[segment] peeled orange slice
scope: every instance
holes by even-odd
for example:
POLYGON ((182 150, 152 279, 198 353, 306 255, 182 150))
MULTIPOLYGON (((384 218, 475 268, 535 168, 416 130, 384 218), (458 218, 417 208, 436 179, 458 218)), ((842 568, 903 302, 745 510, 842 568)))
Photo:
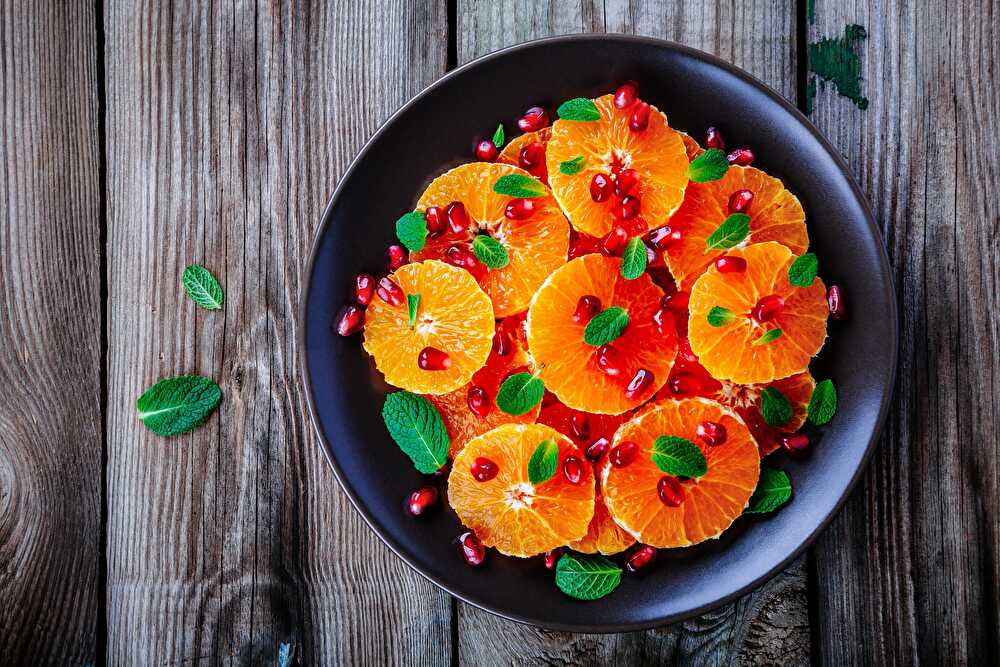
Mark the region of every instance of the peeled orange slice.
POLYGON ((704 151, 695 139, 686 133, 678 131, 681 136, 684 143, 686 154, 689 161, 693 160, 704 151))
POLYGON ((551 127, 546 127, 537 131, 525 133, 511 140, 503 149, 497 158, 497 162, 514 165, 524 169, 548 185, 547 166, 545 160, 545 151, 552 132, 551 127), (533 144, 538 144, 541 148, 536 148, 532 150, 539 155, 533 154, 530 149, 528 153, 523 154, 524 149, 533 144), (540 155, 541 163, 537 165, 533 163, 540 155))
POLYGON ((504 554, 522 557, 537 555, 581 538, 585 535, 594 512, 595 482, 591 466, 583 459, 583 472, 578 484, 570 483, 561 470, 568 455, 580 458, 580 452, 565 436, 544 425, 506 424, 472 439, 455 458, 448 482, 448 500, 464 525, 473 530, 484 545, 494 547, 504 554), (534 485, 529 478, 529 461, 539 444, 546 440, 552 440, 558 446, 558 463, 555 474, 546 481, 534 485), (485 458, 497 465, 497 475, 486 481, 479 481, 472 475, 472 467, 478 458, 485 458))
POLYGON ((389 384, 417 393, 440 394, 454 390, 468 382, 474 373, 484 365, 491 349, 494 330, 493 309, 489 298, 467 271, 436 261, 426 261, 405 265, 389 276, 407 296, 420 295, 412 328, 407 302, 394 306, 377 297, 373 299, 367 309, 363 345, 389 384), (428 347, 444 352, 450 360, 450 367, 444 370, 422 370, 417 362, 421 352, 428 347))
POLYGON ((595 500, 595 510, 594 515, 588 527, 588 532, 582 539, 569 543, 568 547, 578 552, 587 554, 600 553, 604 555, 612 555, 622 552, 636 542, 635 538, 614 522, 606 507, 602 496, 599 492, 595 500))

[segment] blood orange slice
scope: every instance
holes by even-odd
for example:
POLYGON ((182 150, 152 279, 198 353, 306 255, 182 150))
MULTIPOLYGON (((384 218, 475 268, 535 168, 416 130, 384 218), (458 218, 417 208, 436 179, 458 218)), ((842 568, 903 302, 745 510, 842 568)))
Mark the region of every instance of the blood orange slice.
POLYGON ((537 131, 525 133, 513 139, 506 145, 497 158, 497 162, 514 165, 524 169, 548 185, 547 167, 545 158, 547 144, 551 136, 551 127, 546 127, 537 131))
POLYGON ((608 511, 602 496, 599 492, 595 500, 595 509, 594 516, 589 524, 587 534, 581 539, 568 544, 569 548, 579 552, 589 554, 598 553, 609 555, 620 553, 636 542, 635 538, 615 523, 608 511))
POLYGON ((591 445, 599 440, 604 439, 610 445, 615 432, 621 423, 628 418, 629 413, 614 415, 590 413, 572 409, 564 404, 553 394, 549 394, 543 402, 536 422, 550 426, 567 436, 584 452, 591 445))

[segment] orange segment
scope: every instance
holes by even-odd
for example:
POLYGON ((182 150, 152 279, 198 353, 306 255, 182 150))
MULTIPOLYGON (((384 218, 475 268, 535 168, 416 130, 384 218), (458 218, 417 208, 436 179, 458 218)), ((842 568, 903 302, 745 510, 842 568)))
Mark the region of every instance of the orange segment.
POLYGON ((420 300, 414 329, 410 328, 407 304, 392 306, 376 296, 367 308, 363 347, 374 358, 376 366, 383 374, 387 383, 416 393, 437 394, 449 392, 463 385, 484 365, 491 349, 494 327, 493 310, 489 298, 466 271, 435 260, 404 265, 390 276, 407 295, 420 294, 420 300), (449 354, 452 364, 447 370, 425 371, 418 366, 418 356, 425 347, 432 347, 449 354))
POLYGON ((659 548, 688 546, 717 537, 741 514, 756 486, 760 468, 758 451, 749 431, 736 414, 713 401, 699 398, 681 400, 666 399, 653 404, 622 425, 615 437, 615 446, 628 440, 637 444, 640 452, 632 464, 617 469, 606 459, 600 469, 601 484, 608 509, 615 521, 640 542, 659 548), (651 459, 654 441, 660 436, 674 436, 687 439, 700 448, 707 462, 707 473, 700 478, 679 480, 685 496, 678 507, 667 506, 660 498, 657 487, 664 474, 651 459), (705 420, 720 423, 727 429, 727 440, 720 445, 709 447, 696 436, 697 423, 705 420))
POLYGON ((448 231, 435 239, 429 238, 421 251, 411 254, 411 261, 444 258, 448 247, 457 244, 467 248, 476 235, 485 232, 500 242, 507 250, 510 262, 504 268, 487 270, 480 284, 492 300, 496 317, 502 317, 523 311, 527 307, 532 295, 545 278, 566 260, 569 238, 569 225, 546 188, 546 195, 533 199, 538 208, 527 220, 509 220, 504 214, 507 203, 513 198, 493 192, 493 185, 502 175, 515 173, 529 175, 519 168, 504 164, 478 162, 460 166, 436 178, 419 198, 416 208, 422 210, 434 205, 443 209, 451 202, 458 201, 463 203, 471 222, 469 230, 458 235, 448 231))
POLYGON ((593 471, 589 465, 583 465, 583 477, 578 485, 571 484, 562 473, 562 464, 568 455, 580 457, 580 453, 567 437, 544 425, 506 424, 472 439, 455 458, 448 481, 448 500, 464 525, 474 531, 484 545, 494 547, 504 554, 523 557, 536 555, 581 538, 585 535, 594 512, 595 484, 593 471), (537 446, 546 439, 557 442, 559 464, 553 477, 536 485, 529 482, 528 463, 537 446), (485 457, 497 464, 499 471, 492 480, 478 482, 470 472, 477 457, 485 457))
POLYGON ((666 116, 655 108, 651 109, 648 127, 642 132, 632 131, 628 126, 632 109, 618 110, 613 103, 613 96, 609 94, 594 100, 603 120, 587 122, 559 120, 554 122, 546 154, 549 179, 554 194, 576 230, 595 236, 603 236, 612 228, 612 210, 620 199, 613 195, 598 204, 590 195, 590 182, 598 172, 611 176, 624 167, 637 171, 639 183, 635 193, 641 201, 641 212, 633 227, 638 231, 663 224, 680 204, 688 181, 687 170, 689 163, 681 135, 669 127, 666 116), (582 155, 585 159, 583 170, 573 175, 561 174, 559 164, 582 155))
POLYGON ((576 551, 587 554, 600 553, 604 555, 613 555, 623 551, 636 542, 635 538, 615 523, 607 509, 602 496, 599 492, 595 500, 595 509, 594 516, 589 525, 587 534, 581 539, 570 543, 566 546, 576 551))
MULTIPOLYGON (((552 132, 551 126, 536 131, 523 134, 511 140, 500 153, 497 159, 499 163, 509 164, 524 168, 520 160, 521 151, 530 144, 538 143, 546 148, 552 132)), ((547 167, 543 162, 533 174, 548 186, 547 167)))
POLYGON ((689 305, 690 313, 688 328, 691 349, 708 372, 716 379, 725 379, 740 384, 763 384, 804 371, 825 340, 828 309, 823 281, 817 277, 809 287, 793 287, 788 280, 788 268, 795 258, 789 248, 774 242, 749 245, 742 250, 730 250, 728 254, 744 258, 748 264, 745 272, 719 273, 713 266, 693 284, 689 305), (774 319, 760 324, 749 315, 761 297, 776 295, 784 300, 784 307, 774 319), (737 316, 733 321, 716 328, 708 323, 707 314, 715 306, 727 309, 737 316), (781 336, 765 344, 754 344, 765 332, 776 328, 781 330, 781 336))
POLYGON ((527 323, 529 348, 536 363, 542 367, 540 375, 547 388, 569 407, 586 412, 606 414, 620 414, 645 402, 665 381, 676 350, 676 335, 660 336, 651 318, 659 308, 663 293, 646 274, 629 282, 620 276, 620 259, 591 254, 574 259, 553 273, 537 292, 529 309, 527 323), (585 323, 575 323, 572 318, 580 298, 585 295, 597 296, 603 309, 616 305, 628 311, 629 322, 622 335, 611 343, 620 358, 621 374, 613 377, 601 371, 597 364, 598 348, 584 342, 585 323), (626 387, 640 368, 653 373, 653 380, 646 391, 633 398, 626 397, 626 387))
POLYGON ((694 281, 715 259, 732 251, 721 249, 706 251, 706 240, 729 216, 728 204, 730 196, 737 190, 748 189, 755 194, 748 213, 750 217, 750 233, 743 245, 775 240, 798 254, 804 252, 809 244, 803 209, 798 199, 784 187, 781 181, 751 167, 731 166, 721 180, 689 184, 681 207, 670 217, 669 226, 680 230, 682 238, 667 250, 665 258, 681 290, 689 290, 694 281))
POLYGON ((704 151, 695 139, 686 133, 678 131, 681 136, 684 143, 686 154, 689 161, 693 161, 697 156, 704 152, 704 151))

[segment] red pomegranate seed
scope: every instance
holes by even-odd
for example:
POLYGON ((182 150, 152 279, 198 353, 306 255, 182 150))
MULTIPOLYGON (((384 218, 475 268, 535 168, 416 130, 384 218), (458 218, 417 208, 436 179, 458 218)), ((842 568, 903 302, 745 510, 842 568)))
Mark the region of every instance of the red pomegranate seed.
POLYGON ((829 288, 827 297, 829 310, 831 319, 836 320, 843 320, 846 316, 846 306, 843 288, 838 285, 833 285, 829 288))
POLYGON ((681 371, 670 378, 668 383, 672 393, 680 395, 699 395, 704 389, 704 385, 698 377, 692 373, 681 371))
POLYGON ((676 478, 671 476, 663 476, 659 481, 657 485, 657 492, 662 502, 669 507, 679 507, 683 502, 685 498, 684 488, 676 478))
POLYGON ((431 206, 426 209, 424 214, 429 237, 436 238, 444 234, 447 229, 447 219, 444 210, 439 207, 431 206))
POLYGON ((353 292, 353 297, 356 303, 362 306, 367 306, 371 301, 375 292, 375 280, 372 275, 365 273, 359 273, 354 277, 353 292))
POLYGON ((485 417, 490 411, 491 407, 490 402, 490 398, 485 389, 477 385, 472 385, 467 392, 467 403, 471 412, 481 419, 485 417))
POLYGON ((424 486, 412 492, 407 498, 406 505, 406 509, 409 514, 413 516, 420 516, 436 505, 439 499, 439 493, 437 488, 432 486, 424 486))
POLYGON ((527 145, 520 151, 519 158, 519 165, 524 169, 533 173, 545 165, 545 147, 542 143, 536 142, 532 142, 527 145))
POLYGON ((616 256, 622 253, 629 239, 629 235, 625 228, 620 225, 616 225, 600 240, 600 249, 601 253, 607 256, 616 256))
POLYGON ((639 369, 634 376, 627 387, 625 393, 627 398, 634 399, 642 395, 649 386, 653 382, 654 376, 652 372, 646 369, 639 369))
POLYGON ((732 273, 743 272, 746 270, 747 266, 746 260, 740 257, 732 256, 722 256, 715 260, 714 264, 717 270, 721 273, 732 273))
POLYGON ((635 170, 626 168, 620 171, 617 176, 615 182, 615 194, 620 197, 634 193, 638 186, 639 182, 639 178, 638 174, 635 170))
POLYGON ((513 348, 511 338, 508 334, 499 327, 498 326, 493 339, 493 352, 498 356, 503 357, 509 355, 513 348))
POLYGON ((403 246, 397 244, 395 245, 390 245, 387 249, 387 271, 391 273, 397 270, 401 267, 407 264, 408 260, 407 253, 403 246))
POLYGON ((599 203, 607 200, 611 195, 614 189, 614 185, 608 175, 601 173, 597 173, 592 178, 590 185, 590 193, 593 201, 599 203))
POLYGON ((479 482, 485 482, 491 480, 496 477, 499 471, 499 467, 496 463, 489 459, 484 457, 477 457, 474 461, 471 467, 471 475, 479 482))
POLYGON ((351 304, 341 308, 338 314, 335 326, 336 333, 344 337, 352 335, 363 328, 365 320, 365 315, 364 310, 355 305, 351 304))
POLYGON ((690 296, 690 292, 677 292, 662 298, 660 307, 664 307, 677 314, 686 314, 688 309, 690 296))
POLYGON ((598 297, 591 295, 584 295, 579 298, 575 311, 572 316, 573 321, 578 324, 587 324, 601 309, 601 302, 598 297))
POLYGON ((482 564, 485 558, 485 549, 476 535, 472 532, 468 531, 459 536, 459 543, 463 559, 469 566, 478 566, 482 564))
POLYGON ((754 161, 754 155, 751 149, 743 147, 734 150, 727 155, 727 160, 732 164, 743 166, 748 166, 754 161))
POLYGON ((705 144, 706 148, 715 148, 724 151, 725 149, 725 143, 722 134, 715 126, 707 128, 706 133, 705 144))
POLYGON ((380 279, 377 286, 377 294, 385 302, 394 307, 402 305, 406 299, 405 294, 401 287, 389 277, 387 276, 380 279))
POLYGON ((704 442, 710 446, 717 446, 723 444, 727 438, 727 432, 726 428, 723 424, 711 421, 701 421, 696 427, 696 435, 704 442))
POLYGON ((587 414, 582 412, 574 411, 571 416, 570 421, 570 429, 572 437, 577 440, 586 440, 590 437, 591 431, 589 418, 587 414))
POLYGON ((533 107, 525 111, 522 117, 517 122, 518 128, 524 133, 536 131, 548 125, 548 118, 547 113, 542 107, 533 107))
POLYGON ((613 377, 619 376, 623 371, 620 354, 617 349, 609 344, 606 344, 599 347, 597 351, 597 364, 599 369, 606 374, 613 377))
POLYGON ((590 462, 595 463, 600 461, 611 445, 608 439, 604 437, 600 437, 585 449, 585 455, 590 462))
POLYGON ((689 339, 684 337, 680 342, 678 353, 683 360, 688 363, 698 363, 698 359, 691 349, 689 339))
POLYGON ((670 226, 666 225, 655 229, 649 233, 649 241, 655 249, 662 251, 666 250, 681 240, 682 235, 679 229, 672 229, 670 226))
POLYGON ((629 121, 629 126, 631 130, 638 132, 646 130, 648 126, 650 115, 650 106, 648 103, 639 101, 635 106, 631 114, 629 121))
POLYGON ((475 154, 478 160, 486 162, 491 162, 495 160, 499 153, 498 149, 492 141, 488 140, 483 140, 478 143, 475 150, 475 154))
POLYGON ((627 81, 616 89, 613 99, 615 107, 619 109, 626 109, 636 102, 638 98, 638 85, 633 81, 627 81))
POLYGON ((655 560, 658 552, 657 549, 648 545, 639 545, 629 556, 626 561, 626 569, 631 573, 635 574, 640 572, 652 564, 655 560))
POLYGON ((767 322, 772 320, 780 314, 784 307, 784 302, 781 296, 775 295, 768 295, 760 299, 754 307, 751 313, 753 318, 758 322, 767 322))
POLYGON ((641 203, 638 197, 631 195, 626 195, 612 211, 615 218, 622 220, 630 220, 638 216, 641 207, 641 203))
POLYGON ((422 370, 429 371, 441 371, 448 370, 452 365, 452 360, 448 354, 438 349, 429 346, 422 349, 418 355, 418 365, 422 370))
POLYGON ((449 247, 445 253, 445 261, 454 266, 468 270, 478 280, 485 276, 487 270, 486 266, 481 263, 470 248, 466 245, 462 245, 456 244, 449 247))
POLYGON ((647 259, 647 270, 652 270, 666 267, 661 253, 651 247, 648 243, 644 241, 647 259))
POLYGON ((544 553, 544 565, 547 570, 553 570, 556 566, 558 561, 562 554, 562 547, 558 547, 550 551, 544 553))
POLYGON ((652 320, 659 336, 666 338, 676 335, 676 324, 672 312, 667 308, 661 307, 652 315, 652 320))
POLYGON ((754 197, 753 191, 742 189, 733 192, 728 201, 728 209, 730 213, 748 213, 754 197))
POLYGON ((510 200, 506 206, 504 214, 506 218, 513 220, 524 220, 530 218, 535 212, 536 208, 536 204, 533 199, 525 198, 516 198, 510 200))
POLYGON ((781 435, 780 440, 782 447, 786 450, 792 453, 797 453, 803 451, 809 447, 810 442, 808 436, 801 434, 787 433, 781 435))
POLYGON ((614 467, 621 468, 625 467, 632 463, 636 458, 639 450, 638 446, 633 441, 626 441, 611 450, 609 457, 611 463, 614 467))
POLYGON ((463 234, 469 232, 470 220, 468 214, 462 202, 455 201, 448 204, 445 210, 446 217, 450 231, 455 234, 463 234))
POLYGON ((581 235, 571 241, 569 247, 567 255, 569 260, 588 254, 599 252, 600 239, 595 238, 588 235, 581 235))
POLYGON ((564 477, 573 485, 577 485, 581 482, 583 475, 583 465, 578 457, 570 455, 564 461, 562 469, 564 477))

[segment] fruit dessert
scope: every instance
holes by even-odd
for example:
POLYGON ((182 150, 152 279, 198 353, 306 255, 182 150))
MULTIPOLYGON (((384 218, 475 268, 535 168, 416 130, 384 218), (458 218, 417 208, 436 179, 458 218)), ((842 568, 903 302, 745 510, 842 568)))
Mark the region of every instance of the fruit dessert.
POLYGON ((333 326, 341 337, 363 332, 363 347, 390 386, 382 411, 388 434, 427 481, 405 497, 405 511, 421 520, 449 521, 434 508, 446 501, 465 528, 455 533, 456 555, 470 567, 486 563, 489 548, 507 557, 532 558, 553 573, 558 590, 581 601, 600 598, 621 585, 624 574, 641 575, 652 568, 660 550, 686 547, 718 537, 731 526, 777 510, 792 498, 791 479, 769 460, 778 451, 797 457, 809 452, 815 432, 834 417, 838 395, 831 379, 815 380, 809 366, 827 339, 828 321, 847 317, 843 288, 823 285, 809 241, 803 207, 780 179, 754 166, 751 148, 726 149, 720 129, 708 127, 702 143, 670 126, 666 114, 640 98, 638 84, 628 81, 606 96, 568 100, 554 110, 531 106, 516 123, 519 134, 508 142, 504 123, 475 145, 476 160, 437 175, 394 225, 399 244, 389 246, 384 274, 359 273, 333 326))

